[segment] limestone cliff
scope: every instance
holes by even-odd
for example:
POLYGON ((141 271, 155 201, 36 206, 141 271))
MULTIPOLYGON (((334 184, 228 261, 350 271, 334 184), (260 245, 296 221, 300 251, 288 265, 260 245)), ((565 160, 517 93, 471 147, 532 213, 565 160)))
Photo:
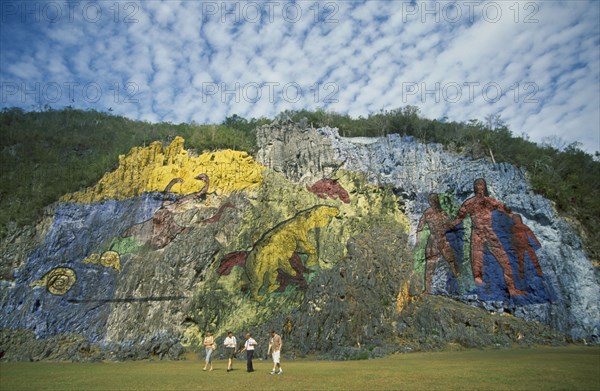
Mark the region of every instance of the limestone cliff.
MULTIPOLYGON (((258 155, 260 162, 283 173, 291 181, 305 182, 307 177, 298 176, 298 172, 307 173, 312 181, 327 177, 340 170, 362 173, 370 184, 383 188, 390 188, 400 196, 404 212, 411 222, 410 237, 414 244, 419 223, 428 207, 428 196, 433 193, 445 206, 446 221, 452 220, 466 200, 474 194, 474 181, 478 178, 485 178, 491 199, 498 200, 508 208, 509 212, 523 223, 518 226, 499 210, 492 211, 493 228, 498 240, 486 242, 482 250, 484 286, 475 286, 471 262, 473 246, 470 242, 474 229, 469 217, 457 228, 447 231, 444 236, 456 258, 462 258, 458 277, 452 274, 450 263, 438 254, 438 262, 431 274, 431 291, 497 312, 507 312, 528 320, 537 320, 564 332, 574 338, 598 339, 600 335, 600 289, 592 264, 586 257, 580 240, 569 225, 557 214, 549 201, 532 192, 525 172, 507 164, 495 164, 482 160, 473 160, 445 152, 440 145, 425 145, 395 134, 380 138, 341 138, 335 128, 293 130, 289 127, 283 126, 275 128, 266 126, 258 129, 259 140, 265 146, 258 155), (526 294, 510 296, 505 279, 506 270, 500 269, 504 252, 516 277, 512 278, 516 288, 526 294), (529 230, 522 246, 515 242, 519 234, 514 233, 516 228, 525 225, 529 230), (494 250, 494 242, 501 246, 501 250, 494 250), (519 260, 519 251, 527 253, 519 260)), ((426 239, 415 244, 415 271, 419 271, 425 285, 426 239)), ((423 236, 430 236, 431 222, 424 227, 423 236)))
POLYGON ((378 139, 342 139, 333 128, 315 129, 275 123, 257 129, 258 151, 256 159, 243 152, 227 150, 195 154, 184 149, 184 139, 176 137, 171 144, 135 148, 120 158, 118 167, 88 189, 64 196, 61 201, 48 207, 45 218, 35 226, 13 232, 0 247, 2 264, 0 278, 0 357, 10 360, 74 359, 78 360, 176 358, 185 350, 199 350, 204 332, 212 331, 219 340, 230 329, 240 336, 249 329, 263 340, 272 326, 282 332, 289 354, 321 353, 336 358, 353 358, 419 349, 438 349, 451 342, 471 346, 523 343, 560 343, 565 337, 598 340, 600 290, 578 239, 545 199, 530 192, 525 173, 509 165, 497 165, 450 155, 437 146, 421 144, 395 136, 378 139), (485 178, 487 189, 475 198, 474 179, 485 178))

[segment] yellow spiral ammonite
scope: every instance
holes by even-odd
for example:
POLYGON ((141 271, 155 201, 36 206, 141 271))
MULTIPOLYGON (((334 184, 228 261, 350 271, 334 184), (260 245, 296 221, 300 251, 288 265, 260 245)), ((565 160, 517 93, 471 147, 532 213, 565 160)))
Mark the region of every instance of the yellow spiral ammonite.
POLYGON ((100 264, 105 267, 108 267, 113 268, 119 272, 120 272, 121 263, 120 262, 120 256, 117 252, 113 251, 106 251, 101 255, 100 260, 100 264))
POLYGON ((105 267, 114 269, 119 273, 121 269, 121 264, 120 257, 119 253, 114 251, 110 250, 106 251, 101 255, 97 253, 94 253, 90 255, 82 261, 85 265, 90 263, 95 264, 99 264, 105 267))
POLYGON ((82 262, 85 264, 91 263, 96 264, 100 263, 100 254, 96 253, 92 253, 92 254, 85 258, 82 262))
POLYGON ((29 286, 45 286, 49 292, 55 295, 62 295, 71 289, 76 280, 76 276, 75 271, 69 268, 61 267, 51 270, 42 277, 43 278, 34 282, 29 286))

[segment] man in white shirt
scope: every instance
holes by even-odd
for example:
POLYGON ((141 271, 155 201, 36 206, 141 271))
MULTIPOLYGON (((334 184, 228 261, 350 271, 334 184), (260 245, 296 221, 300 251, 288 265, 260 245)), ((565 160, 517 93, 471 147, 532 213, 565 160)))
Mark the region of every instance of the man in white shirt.
POLYGON ((235 336, 233 336, 232 332, 228 330, 227 336, 224 341, 224 345, 226 349, 228 360, 228 365, 227 372, 229 372, 233 369, 232 367, 233 359, 235 355, 237 348, 237 341, 235 336))
POLYGON ((240 353, 246 351, 247 353, 247 372, 254 372, 252 360, 256 344, 258 343, 251 337, 250 333, 246 333, 246 341, 244 346, 240 351, 240 353))

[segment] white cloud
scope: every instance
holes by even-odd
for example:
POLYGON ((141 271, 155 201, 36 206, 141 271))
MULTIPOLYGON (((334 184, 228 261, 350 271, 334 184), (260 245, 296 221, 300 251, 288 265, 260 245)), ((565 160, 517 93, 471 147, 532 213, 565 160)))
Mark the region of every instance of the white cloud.
MULTIPOLYGON (((463 121, 499 112, 515 134, 528 133, 534 141, 553 133, 571 142, 580 141, 588 151, 600 150, 600 79, 599 9, 593 1, 561 2, 489 2, 485 3, 433 1, 412 3, 399 1, 289 2, 226 2, 154 1, 120 3, 118 16, 112 3, 101 3, 103 18, 93 22, 76 12, 74 20, 64 20, 50 25, 32 22, 22 23, 20 17, 1 26, 0 82, 15 84, 40 82, 94 82, 103 87, 103 97, 96 102, 83 102, 102 110, 109 106, 117 113, 144 120, 219 122, 233 113, 250 117, 272 116, 285 109, 323 107, 356 116, 415 103, 426 117, 463 121), (28 37, 28 46, 19 43, 19 36, 28 37), (499 87, 503 97, 492 99, 499 87)), ((31 107, 19 94, 4 97, 3 106, 18 105, 31 107)))

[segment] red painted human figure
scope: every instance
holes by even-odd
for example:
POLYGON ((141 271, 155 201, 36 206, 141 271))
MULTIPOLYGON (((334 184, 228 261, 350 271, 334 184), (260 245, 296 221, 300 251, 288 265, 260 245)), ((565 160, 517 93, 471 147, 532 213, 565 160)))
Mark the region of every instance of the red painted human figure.
POLYGON ((542 276, 543 273, 538 261, 535 251, 530 244, 529 239, 530 238, 535 242, 537 246, 541 247, 540 243, 529 227, 523 223, 520 214, 513 214, 512 217, 514 224, 511 229, 512 237, 512 249, 517 255, 519 275, 522 280, 524 276, 524 258, 526 251, 537 272, 538 276, 542 276))
POLYGON ((486 245, 491 253, 503 269, 504 278, 508 291, 511 296, 518 296, 526 294, 515 287, 514 283, 512 270, 509 259, 504 249, 493 228, 492 221, 492 212, 497 209, 511 217, 511 212, 504 204, 490 197, 487 189, 487 185, 484 179, 480 178, 474 181, 474 196, 466 200, 461 206, 457 216, 449 225, 451 227, 458 225, 468 214, 471 218, 472 223, 471 240, 471 258, 474 280, 477 285, 483 285, 483 270, 484 246, 486 245))
POLYGON ((454 275, 457 276, 459 272, 456 263, 454 253, 445 237, 445 233, 448 220, 448 217, 441 207, 437 193, 430 193, 429 200, 430 207, 426 209, 421 218, 417 227, 417 234, 416 243, 419 244, 419 240, 420 232, 424 229, 425 223, 429 228, 430 234, 428 238, 425 253, 426 260, 425 289, 425 293, 431 293, 432 276, 441 255, 448 263, 454 275))

